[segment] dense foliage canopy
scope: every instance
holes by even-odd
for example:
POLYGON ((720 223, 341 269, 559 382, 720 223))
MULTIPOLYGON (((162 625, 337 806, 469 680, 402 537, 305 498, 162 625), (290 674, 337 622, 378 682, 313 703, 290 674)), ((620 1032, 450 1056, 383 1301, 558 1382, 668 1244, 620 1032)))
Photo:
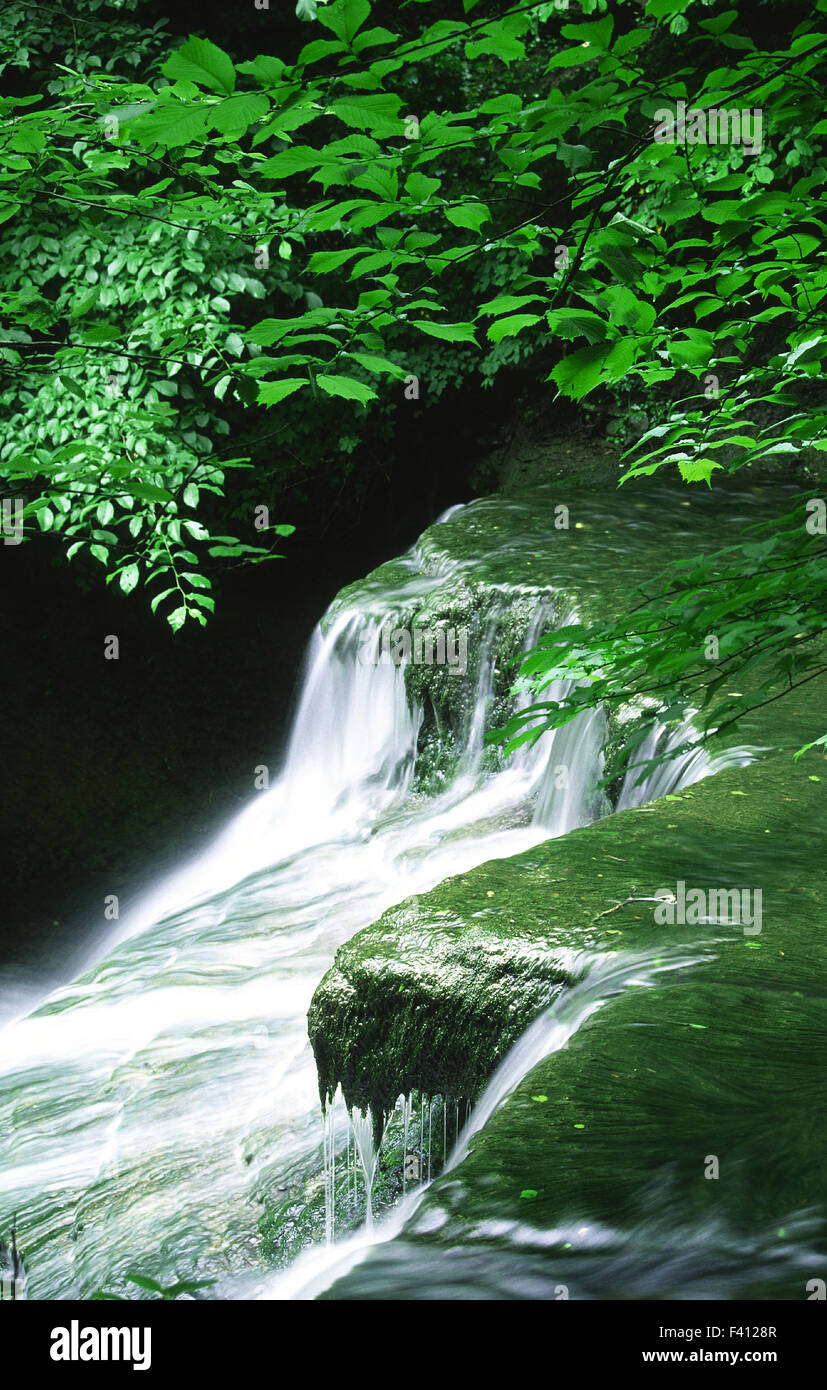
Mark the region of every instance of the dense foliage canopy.
POLYGON ((827 448, 827 411, 820 385, 827 348, 823 211, 827 0, 616 0, 498 0, 299 0, 296 50, 239 58, 204 35, 173 41, 162 23, 141 25, 139 0, 86 0, 56 18, 20 1, 0 17, 6 88, 0 144, 0 406, 5 426, 0 456, 7 500, 3 528, 59 533, 69 556, 90 555, 125 592, 147 585, 152 603, 175 629, 213 608, 206 557, 261 561, 293 527, 266 509, 248 441, 267 436, 283 447, 280 496, 289 515, 290 460, 302 454, 346 485, 361 438, 388 439, 451 384, 518 371, 575 403, 609 391, 641 417, 628 434, 623 480, 674 468, 687 484, 714 485, 717 477, 787 454, 813 489, 778 527, 678 570, 626 620, 557 633, 526 665, 539 694, 561 674, 579 681, 563 703, 536 702, 506 731, 511 740, 534 736, 599 699, 617 705, 644 691, 675 716, 700 707, 703 733, 826 669, 822 648, 825 535, 817 459, 827 448), (221 510, 229 470, 252 470, 242 509, 221 510))

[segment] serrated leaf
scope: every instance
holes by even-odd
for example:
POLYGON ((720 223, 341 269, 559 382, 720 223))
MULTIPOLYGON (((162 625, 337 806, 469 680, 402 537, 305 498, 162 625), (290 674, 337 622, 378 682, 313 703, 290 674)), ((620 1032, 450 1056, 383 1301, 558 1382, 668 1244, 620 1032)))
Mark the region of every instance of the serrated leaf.
POLYGON ((598 315, 589 310, 574 307, 550 310, 545 317, 553 335, 571 342, 578 337, 585 337, 590 344, 604 341, 606 337, 606 324, 598 315))
POLYGON ((204 110, 179 101, 168 100, 157 104, 155 110, 140 117, 131 125, 131 132, 141 143, 149 145, 157 144, 167 148, 181 146, 202 138, 206 132, 206 115, 204 110))
POLYGON ((385 373, 402 380, 407 374, 404 368, 388 359, 372 354, 357 351, 353 351, 349 355, 367 370, 379 374, 385 373))
POLYGON ((441 187, 441 179, 429 176, 417 170, 408 176, 405 185, 405 191, 407 196, 418 203, 424 202, 441 187))
POLYGON ((262 93, 244 93, 228 97, 210 112, 210 124, 221 133, 237 138, 253 124, 269 113, 269 99, 262 93))
POLYGON ((398 114, 402 98, 389 94, 377 94, 340 98, 330 103, 329 110, 348 126, 361 130, 369 131, 376 136, 397 136, 404 133, 404 126, 398 114))
POLYGON ((333 0, 316 14, 318 22, 333 32, 343 43, 350 45, 358 30, 369 16, 371 11, 369 0, 333 0))
POLYGON ((706 482, 711 488, 711 474, 714 469, 720 469, 724 466, 712 460, 705 459, 697 461, 679 461, 678 466, 682 479, 686 482, 706 482))
POLYGON ((468 342, 478 346, 473 323, 444 324, 423 320, 413 320, 412 325, 429 336, 450 342, 468 342))
POLYGON ((615 379, 613 372, 608 365, 617 345, 602 343, 582 348, 564 358, 552 371, 551 377, 557 384, 561 394, 576 400, 580 400, 599 384, 615 379))
POLYGON ((516 314, 499 319, 488 328, 487 335, 490 341, 496 344, 505 338, 518 335, 524 328, 529 327, 541 321, 542 316, 537 314, 516 314))
POLYGON ((351 378, 335 375, 321 374, 316 377, 317 385, 329 395, 357 401, 364 404, 371 400, 376 398, 376 392, 366 385, 351 378))
POLYGON ((264 405, 273 405, 308 385, 308 381, 304 379, 287 378, 287 379, 263 382, 259 382, 258 389, 258 401, 264 405))
POLYGON ((339 268, 361 252, 363 248, 359 247, 343 249, 333 251, 317 251, 312 254, 308 263, 308 270, 312 273, 326 273, 339 268))
POLYGON ((235 70, 231 59, 226 53, 209 39, 191 36, 182 46, 175 50, 162 66, 163 73, 172 80, 183 79, 229 95, 235 89, 235 70))
POLYGON ((503 294, 481 305, 477 317, 492 316, 506 313, 510 313, 519 309, 530 303, 536 302, 541 296, 537 294, 514 295, 503 294))
POLYGON ((484 203, 467 202, 457 207, 446 207, 445 211, 446 219, 456 226, 478 232, 483 223, 491 220, 491 213, 484 203))

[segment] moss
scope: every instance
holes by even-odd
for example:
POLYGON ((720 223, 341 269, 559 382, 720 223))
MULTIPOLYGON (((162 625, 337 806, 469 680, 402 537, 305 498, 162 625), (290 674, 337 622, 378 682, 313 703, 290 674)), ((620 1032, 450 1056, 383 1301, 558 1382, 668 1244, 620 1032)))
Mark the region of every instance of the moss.
MULTIPOLYGON (((570 977, 562 961, 589 942, 580 894, 584 892, 597 913, 601 889, 614 879, 612 856, 623 862, 634 846, 638 878, 652 880, 659 856, 649 837, 659 824, 671 827, 675 797, 654 808, 615 817, 523 857, 486 865, 390 912, 341 949, 313 1000, 309 1020, 323 1095, 341 1083, 350 1102, 385 1114, 402 1090, 475 1096, 504 1050, 570 977)), ((610 611, 623 597, 612 578, 620 570, 627 584, 656 573, 665 559, 721 543, 719 498, 664 485, 636 488, 607 499, 572 484, 537 489, 518 500, 486 499, 429 528, 406 561, 391 563, 342 596, 368 607, 390 579, 417 588, 400 611, 418 628, 467 627, 472 633, 468 678, 460 679, 438 666, 408 666, 408 693, 424 709, 417 760, 419 791, 436 792, 455 771, 459 751, 465 747, 482 651, 490 639, 495 659, 488 727, 501 723, 511 709, 514 662, 537 620, 540 599, 554 605, 558 619, 567 609, 610 611), (561 504, 568 508, 568 529, 558 528, 561 504)), ((779 740, 792 749, 821 732, 814 691, 809 687, 742 720, 741 736, 759 745, 779 740)), ((714 805, 721 824, 710 823, 710 836, 729 829, 738 798, 754 795, 736 788, 772 774, 753 770, 680 794, 682 826, 688 804, 714 805)), ((776 486, 733 493, 727 514, 730 531, 783 503, 789 492, 776 486)), ((632 706, 611 715, 609 751, 620 746, 639 712, 632 706)), ((502 754, 492 747, 485 756, 494 761, 502 754)))
POLYGON ((476 909, 466 908, 463 916, 441 907, 444 888, 464 881, 450 880, 431 894, 393 909, 339 950, 335 962, 314 995, 307 1021, 323 1100, 341 1086, 348 1105, 371 1109, 377 1117, 389 1114, 400 1094, 416 1090, 429 1095, 473 1099, 508 1045, 518 1037, 533 1016, 573 978, 563 959, 547 951, 548 942, 529 942, 514 936, 510 926, 492 910, 487 890, 480 886, 478 870, 470 890, 476 909))
POLYGON ((783 883, 781 906, 788 913, 790 864, 799 860, 800 900, 808 894, 806 870, 794 848, 774 856, 773 845, 795 846, 799 815, 813 816, 822 798, 822 786, 811 766, 825 767, 825 759, 811 756, 797 765, 779 753, 749 767, 727 771, 641 809, 624 811, 514 858, 486 863, 389 912, 342 947, 313 998, 308 1021, 323 1097, 340 1084, 349 1103, 387 1113, 400 1093, 412 1090, 475 1097, 499 1059, 530 1022, 578 974, 577 955, 652 944, 652 908, 645 904, 606 916, 598 915, 631 895, 650 896, 682 879, 700 886, 765 886, 765 905, 774 879, 783 883), (732 847, 719 858, 722 842, 732 847), (742 878, 732 880, 736 864, 742 878))
POLYGON ((573 1297, 806 1297, 805 1279, 820 1271, 827 1248, 825 1225, 827 1142, 821 1104, 821 1042, 827 1022, 823 982, 827 965, 822 877, 825 759, 812 753, 797 763, 780 753, 747 768, 727 771, 641 810, 623 812, 514 859, 487 865, 429 895, 469 925, 484 893, 494 892, 500 916, 513 918, 511 944, 565 939, 592 953, 663 955, 683 943, 704 957, 692 967, 662 972, 647 988, 630 987, 609 996, 560 1049, 535 1066, 473 1140, 465 1160, 431 1187, 413 1223, 382 1253, 330 1291, 331 1298, 374 1297, 371 1281, 381 1272, 383 1297, 418 1297, 446 1278, 455 1297, 511 1297, 530 1282, 534 1297, 551 1298, 562 1283, 573 1297), (763 931, 752 937, 732 926, 658 926, 652 904, 632 902, 611 913, 612 904, 674 886, 679 879, 697 887, 749 885, 763 890, 763 931))

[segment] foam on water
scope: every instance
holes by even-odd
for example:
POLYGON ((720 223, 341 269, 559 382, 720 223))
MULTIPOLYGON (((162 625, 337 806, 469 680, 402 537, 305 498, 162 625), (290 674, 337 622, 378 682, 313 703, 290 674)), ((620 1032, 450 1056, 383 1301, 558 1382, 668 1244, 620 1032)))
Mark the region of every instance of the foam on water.
MULTIPOLYGON (((148 894, 80 977, 57 988, 35 1009, 0 1031, 0 1227, 17 1211, 33 1297, 88 1296, 100 1287, 120 1286, 131 1269, 167 1283, 192 1276, 226 1279, 262 1265, 258 1227, 262 1204, 273 1189, 308 1180, 335 1160, 335 1135, 323 1137, 306 1016, 311 997, 339 945, 394 904, 489 859, 512 855, 591 820, 596 813, 601 715, 587 715, 512 757, 500 772, 483 771, 483 741, 493 681, 493 635, 510 599, 504 592, 480 629, 476 686, 455 772, 441 793, 427 798, 412 791, 422 711, 410 704, 401 667, 360 662, 358 653, 402 599, 434 589, 446 577, 422 576, 417 553, 411 553, 392 589, 370 588, 335 612, 312 637, 303 689, 284 765, 269 790, 259 793, 207 850, 148 894), (530 825, 512 813, 528 800, 537 807, 530 825), (556 787, 554 768, 567 767, 566 787, 556 787)), ((357 1121, 355 1136, 369 1193, 375 1161, 368 1124, 357 1121)), ((657 779, 622 795, 637 805, 662 787, 657 779)), ((707 769, 702 757, 682 767, 675 781, 694 780, 707 769)), ((534 636, 551 610, 540 594, 534 636)))

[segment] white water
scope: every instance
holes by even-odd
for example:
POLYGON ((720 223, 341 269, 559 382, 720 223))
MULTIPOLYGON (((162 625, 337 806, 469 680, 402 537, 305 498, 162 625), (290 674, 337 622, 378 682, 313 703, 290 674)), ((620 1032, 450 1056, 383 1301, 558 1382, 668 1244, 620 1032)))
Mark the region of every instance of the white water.
MULTIPOLYGON (((457 771, 441 795, 426 799, 411 793, 420 711, 409 709, 401 668, 359 663, 367 624, 378 628, 390 607, 443 581, 422 577, 413 554, 405 584, 344 609, 312 639, 304 688, 283 770, 268 791, 259 793, 210 848, 146 899, 81 978, 54 991, 40 1008, 0 1032, 0 1229, 15 1211, 33 1297, 87 1296, 98 1288, 117 1286, 130 1269, 171 1284, 181 1277, 227 1277, 263 1267, 257 1232, 262 1203, 276 1189, 292 1188, 308 1197, 323 1180, 323 1140, 315 1071, 305 1031, 310 998, 340 944, 395 903, 488 859, 512 855, 588 821, 595 814, 600 716, 586 716, 516 756, 496 775, 482 772, 483 735, 492 682, 491 642, 503 610, 493 609, 477 636, 483 653, 457 771), (532 823, 514 813, 528 802, 536 807, 532 823), (566 786, 557 787, 559 767, 566 768, 566 786)), ((630 795, 638 805, 652 794, 646 783, 630 795)), ((683 772, 683 781, 703 775, 700 763, 683 772)), ((363 1133, 362 1162, 370 1168, 370 1144, 363 1133)))
MULTIPOLYGON (((530 1071, 543 1059, 564 1047, 586 1020, 612 997, 627 988, 650 986, 660 974, 693 965, 709 957, 703 948, 665 950, 662 944, 649 954, 612 952, 604 955, 583 952, 571 960, 571 974, 581 978, 559 996, 528 1028, 499 1065, 462 1129, 442 1172, 447 1174, 461 1163, 474 1136, 483 1128, 530 1071)), ((370 1220, 356 1234, 338 1244, 306 1252, 287 1270, 271 1276, 249 1291, 251 1296, 270 1300, 309 1300, 328 1290, 334 1282, 354 1269, 375 1247, 396 1237, 406 1227, 415 1233, 427 1234, 436 1230, 449 1218, 437 1205, 416 1222, 412 1221, 430 1185, 430 1175, 420 1186, 405 1196, 375 1228, 370 1220)), ((402 1097, 407 1117, 411 1098, 402 1097)))

